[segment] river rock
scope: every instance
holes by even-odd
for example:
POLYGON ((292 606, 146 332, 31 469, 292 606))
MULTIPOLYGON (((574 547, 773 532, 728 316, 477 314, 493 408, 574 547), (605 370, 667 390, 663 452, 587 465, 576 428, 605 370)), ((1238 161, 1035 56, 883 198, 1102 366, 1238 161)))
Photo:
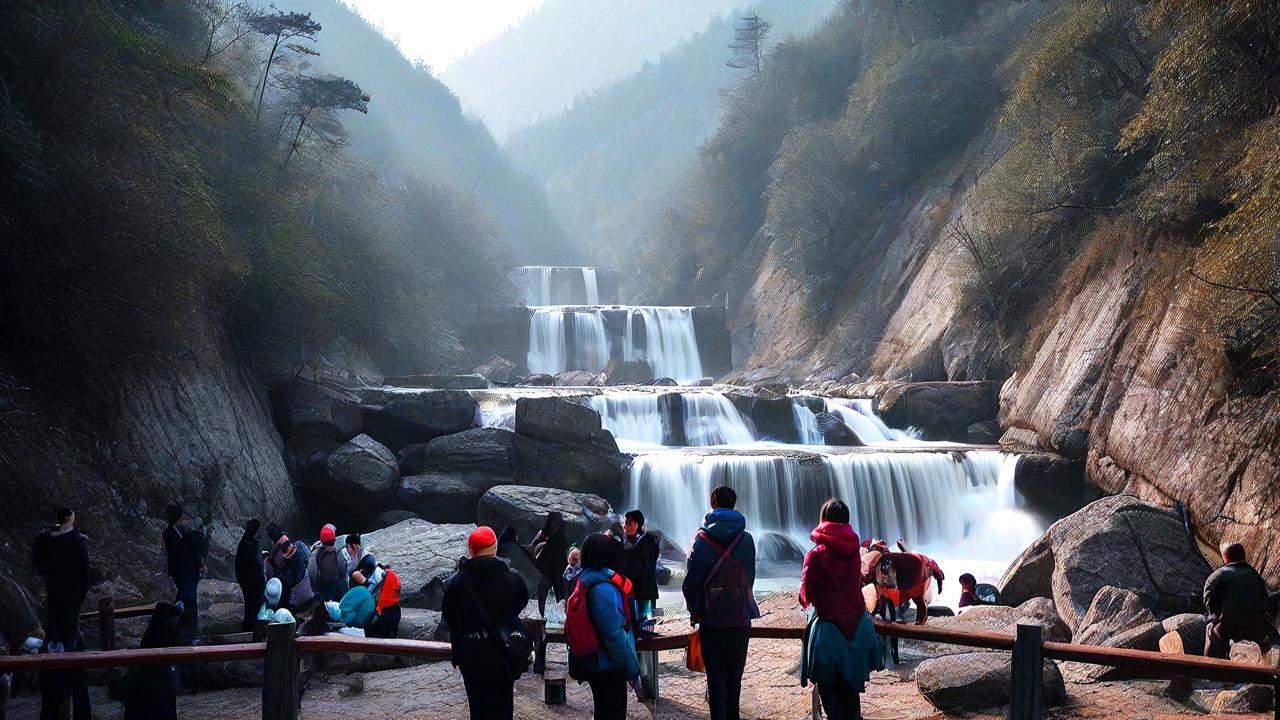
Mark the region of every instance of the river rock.
POLYGON ((1019 495, 1025 499, 1029 508, 1045 517, 1058 518, 1071 514, 1098 497, 1098 493, 1086 482, 1080 463, 1072 463, 1059 455, 1047 452, 1033 452, 1020 455, 1015 471, 1015 485, 1019 495))
POLYGON ((440 473, 432 472, 405 476, 395 494, 395 502, 397 506, 433 523, 474 523, 476 519, 476 508, 482 495, 493 485, 496 478, 482 474, 440 473))
POLYGON ((528 544, 542 527, 548 512, 557 511, 564 516, 566 536, 571 544, 580 544, 582 538, 591 533, 607 529, 611 523, 618 519, 605 499, 597 495, 571 492, 552 488, 505 485, 492 488, 483 495, 477 509, 478 523, 489 526, 499 533, 509 526, 515 528, 520 542, 528 544))
POLYGON ((376 557, 379 562, 393 567, 402 582, 402 606, 438 610, 444 581, 456 571, 458 561, 467 556, 467 538, 476 526, 472 524, 437 524, 419 519, 409 519, 391 526, 361 535, 364 547, 376 557))
MULTIPOLYGON (((1002 707, 1010 702, 1012 688, 1011 669, 1011 654, 1006 652, 966 652, 928 659, 918 666, 915 675, 918 690, 930 703, 943 712, 963 712, 1002 707)), ((1065 700, 1065 683, 1055 661, 1044 661, 1042 677, 1042 699, 1045 706, 1057 706, 1065 700)))
POLYGON ((1042 626, 1042 640, 1056 642, 1066 642, 1071 640, 1070 630, 1058 616, 1052 600, 1045 598, 1033 598, 1016 607, 1001 605, 983 605, 969 607, 953 618, 948 618, 937 623, 937 627, 945 629, 972 632, 988 632, 1015 635, 1018 624, 1033 624, 1042 626))
POLYGON ((1236 689, 1225 689, 1217 693, 1209 704, 1210 712, 1216 714, 1241 714, 1264 713, 1270 711, 1274 706, 1274 691, 1272 687, 1259 684, 1249 684, 1236 689))
POLYGON ((679 387, 679 381, 669 377, 660 377, 644 383, 644 385, 658 387, 679 387))
POLYGON ((791 398, 762 388, 753 395, 746 395, 739 393, 732 393, 728 396, 737 409, 752 421, 760 438, 779 442, 796 443, 800 441, 795 416, 795 407, 791 398))
POLYGON ((327 473, 309 487, 333 500, 357 503, 373 503, 392 492, 398 484, 400 475, 395 456, 389 450, 367 435, 359 435, 333 451, 327 459, 327 473))
POLYGON ((385 377, 384 385, 396 387, 434 389, 445 390, 461 390, 484 389, 488 388, 488 380, 479 373, 454 375, 446 374, 420 374, 385 377))
POLYGON ((517 398, 515 414, 515 432, 525 437, 563 443, 591 443, 602 431, 601 417, 595 410, 579 402, 559 397, 548 397, 526 398, 517 398))
POLYGON ((401 471, 406 474, 417 474, 434 471, 452 471, 475 472, 507 476, 514 475, 516 456, 514 445, 514 432, 500 428, 482 427, 436 438, 427 443, 408 446, 399 452, 399 460, 401 471))
POLYGON ((499 355, 493 355, 486 362, 475 368, 474 372, 486 378, 489 382, 501 385, 510 385, 520 381, 517 364, 499 355))
POLYGON ((427 442, 434 438, 455 433, 478 426, 479 408, 477 401, 469 393, 455 390, 435 390, 393 399, 382 407, 365 406, 365 429, 368 434, 394 451, 398 451, 410 445, 427 442))
POLYGON ((926 440, 953 440, 962 442, 967 440, 967 430, 974 423, 993 420, 997 418, 1000 383, 984 381, 956 382, 887 383, 877 387, 877 411, 886 424, 895 428, 915 427, 922 430, 926 440))
POLYGON ((327 458, 343 444, 341 441, 311 437, 296 437, 285 440, 284 447, 285 464, 290 476, 296 485, 303 486, 311 485, 318 481, 322 482, 327 470, 327 458))
POLYGON ((593 493, 615 502, 621 502, 624 489, 624 477, 631 458, 617 451, 617 447, 608 431, 603 431, 598 443, 586 444, 572 444, 533 439, 516 435, 515 446, 518 457, 516 483, 522 485, 558 488, 575 492, 593 493))
POLYGON ((1162 653, 1173 654, 1203 655, 1204 649, 1206 625, 1206 617, 1198 613, 1183 613, 1166 618, 1162 623, 1162 627, 1165 632, 1159 643, 1159 648, 1162 653))
POLYGON ((517 386, 536 387, 555 386, 555 377, 548 374, 535 373, 523 377, 517 384, 517 386))
POLYGON ((966 443, 973 445, 993 445, 998 444, 1002 434, 999 423, 993 420, 985 420, 973 423, 966 429, 966 443))
POLYGON ((1131 496, 1121 495, 1103 498, 1054 524, 1015 560, 1000 583, 1002 601, 1019 604, 1033 597, 1052 597, 1059 615, 1075 633, 1098 592, 1106 586, 1132 591, 1157 618, 1200 609, 1201 591, 1211 568, 1195 547, 1178 514, 1131 496))
POLYGON ((597 374, 588 371, 580 370, 573 370, 555 375, 555 385, 566 387, 587 387, 599 384, 597 381, 597 374))
POLYGON ((275 423, 284 437, 310 437, 341 441, 352 438, 360 432, 362 419, 358 395, 315 382, 296 379, 269 392, 275 423))
POLYGON ((383 512, 376 517, 365 526, 366 532, 389 527, 403 521, 411 519, 418 519, 419 517, 416 513, 405 509, 391 509, 383 512))
POLYGON ((824 444, 832 446, 861 446, 866 445, 849 426, 837 416, 825 411, 815 413, 817 426, 823 437, 824 444))
POLYGON ((607 386, 632 385, 640 385, 653 380, 653 372, 649 363, 645 360, 621 360, 615 359, 610 361, 596 379, 597 384, 607 386))

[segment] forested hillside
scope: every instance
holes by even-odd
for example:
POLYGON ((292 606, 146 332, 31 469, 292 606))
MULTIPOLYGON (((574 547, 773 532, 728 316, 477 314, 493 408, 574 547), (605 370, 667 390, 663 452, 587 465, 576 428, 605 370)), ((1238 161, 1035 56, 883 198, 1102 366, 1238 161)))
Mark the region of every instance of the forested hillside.
MULTIPOLYGON (((775 47, 759 74, 735 87, 733 102, 641 250, 659 297, 696 304, 726 297, 740 378, 844 383, 869 376, 921 380, 991 380, 1003 383, 1001 424, 1018 440, 1043 445, 1082 463, 1092 481, 1103 490, 1185 502, 1204 540, 1239 539, 1254 547, 1274 547, 1276 535, 1269 521, 1280 505, 1273 482, 1280 464, 1280 209, 1275 200, 1280 173, 1280 16, 1269 2, 1185 3, 1166 0, 940 3, 910 0, 892 3, 848 2, 814 36, 775 47)), ((1280 577, 1280 555, 1260 560, 1271 578, 1280 577)))
POLYGON ((496 136, 503 139, 507 133, 543 116, 556 114, 582 95, 630 74, 643 62, 656 60, 661 53, 702 28, 714 13, 726 13, 741 4, 741 0, 610 0, 548 0, 519 23, 462 58, 445 70, 441 78, 463 98, 466 110, 481 117, 496 136))
MULTIPOLYGON (((746 10, 713 18, 702 31, 665 52, 656 61, 644 63, 636 73, 606 87, 578 97, 569 109, 511 133, 504 145, 514 161, 540 181, 563 226, 598 263, 619 266, 628 251, 656 221, 660 207, 695 155, 696 148, 714 133, 726 91, 739 81, 741 74, 726 65, 732 57, 729 45, 746 10)), ((770 45, 786 40, 792 34, 806 34, 837 5, 834 0, 766 0, 752 5, 750 9, 772 25, 765 41, 770 45)))

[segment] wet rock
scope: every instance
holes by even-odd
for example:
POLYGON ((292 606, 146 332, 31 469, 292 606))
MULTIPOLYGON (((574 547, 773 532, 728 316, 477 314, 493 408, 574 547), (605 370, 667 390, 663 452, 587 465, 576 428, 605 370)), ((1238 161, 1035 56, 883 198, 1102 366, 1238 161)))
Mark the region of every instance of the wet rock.
POLYGON ((17 650, 28 637, 40 630, 41 624, 36 611, 36 600, 8 573, 0 568, 0 637, 9 648, 17 650))
POLYGON ((784 395, 780 396, 766 390, 757 393, 750 401, 746 414, 754 424, 760 438, 785 443, 796 443, 800 440, 795 418, 795 406, 791 398, 784 395))
POLYGON ((925 439, 966 441, 968 428, 974 423, 997 419, 999 383, 982 381, 967 382, 930 382, 889 384, 881 387, 877 396, 877 411, 887 425, 897 428, 916 427, 923 431, 925 439))
POLYGON ((375 530, 385 528, 406 520, 420 518, 417 514, 411 511, 403 509, 392 509, 383 512, 376 517, 365 526, 367 531, 375 530))
POLYGON ((523 377, 517 384, 517 386, 551 386, 555 385, 555 377, 547 374, 532 374, 523 377))
POLYGON ((297 380, 280 386, 269 393, 275 423, 284 437, 310 437, 342 441, 352 438, 360 432, 362 420, 359 398, 355 394, 311 381, 297 380))
POLYGON ((581 370, 575 370, 562 373, 555 376, 555 385, 567 387, 586 387, 598 384, 597 381, 597 374, 581 370))
POLYGON ((1070 514, 1080 509, 1089 502, 1097 498, 1097 492, 1089 486, 1084 477, 1079 463, 1071 463, 1058 454, 1044 452, 1021 454, 1015 472, 1015 486, 1020 494, 1027 502, 1029 508, 1047 518, 1059 518, 1070 514))
POLYGON ((328 472, 308 487, 333 500, 357 503, 374 503, 392 492, 398 484, 400 475, 395 456, 389 450, 367 435, 359 435, 332 452, 326 462, 328 472))
POLYGON ((849 426, 838 417, 830 413, 823 411, 815 415, 817 426, 823 437, 824 444, 834 446, 864 446, 865 444, 849 426))
POLYGON ((1157 618, 1200 609, 1202 586, 1211 569, 1195 547, 1178 514, 1127 495, 1117 495, 1096 501, 1053 525, 1015 560, 1000 583, 1002 600, 1018 604, 1033 597, 1052 597, 1058 614, 1075 632, 1098 592, 1106 586, 1132 591, 1157 618))
POLYGON ((789 536, 776 532, 765 531, 757 534, 756 539, 757 554, 763 560, 782 562, 800 562, 804 560, 805 548, 800 547, 789 536))
POLYGON ((601 418, 595 410, 581 403, 559 397, 517 398, 515 417, 516 433, 525 437, 564 443, 589 443, 602 432, 601 418))
POLYGON ((362 535, 364 546, 382 563, 392 566, 402 582, 402 605, 407 608, 423 608, 439 610, 440 591, 444 581, 456 571, 458 561, 467 555, 467 539, 475 524, 437 524, 418 519, 411 519, 362 535))
POLYGON ((623 475, 631 459, 620 453, 612 434, 602 428, 599 414, 591 408, 563 398, 548 397, 544 398, 521 398, 517 400, 515 419, 516 483, 522 485, 555 487, 577 492, 594 493, 615 501, 621 499, 623 475))
POLYGON ((402 473, 410 475, 436 471, 461 471, 510 476, 515 470, 514 432, 500 428, 482 427, 436 438, 425 444, 412 445, 401 450, 399 454, 399 464, 402 473))
POLYGON ((501 385, 509 385, 517 383, 520 379, 517 364, 499 355, 493 355, 486 362, 475 368, 475 373, 486 378, 489 382, 501 385))
POLYGON ((495 482, 495 477, 477 474, 441 473, 425 473, 403 477, 394 499, 397 506, 433 523, 474 523, 476 519, 476 509, 481 497, 495 482))
POLYGON ((319 480, 323 483, 323 477, 327 472, 327 461, 330 454, 343 445, 342 441, 310 437, 298 437, 285 440, 284 447, 285 464, 291 478, 296 485, 307 486, 319 480))
POLYGON ((1210 712, 1217 714, 1244 714, 1269 712, 1274 706, 1274 689, 1268 686, 1259 684, 1251 684, 1235 689, 1225 689, 1216 694, 1209 705, 1210 712))
POLYGON ((597 384, 608 386, 631 385, 644 384, 654 379, 653 372, 649 363, 644 360, 632 360, 622 361, 614 359, 610 362, 596 379, 597 384))
POLYGON ((422 374, 395 376, 389 376, 384 379, 384 384, 389 386, 396 387, 450 390, 460 390, 483 389, 488 388, 488 381, 481 373, 455 375, 441 374, 422 374))
POLYGON ((973 445, 994 445, 998 443, 1002 433, 998 422, 991 420, 984 420, 969 425, 966 432, 966 442, 973 445))
POLYGON ((428 442, 434 438, 455 433, 478 426, 479 408, 477 401, 469 393, 455 390, 435 390, 393 399, 382 407, 365 406, 365 432, 395 452, 410 445, 428 442))
MULTIPOLYGON (((915 675, 918 690, 930 703, 943 712, 973 711, 1004 706, 1010 702, 1012 688, 1011 669, 1011 655, 1006 652, 967 652, 928 659, 920 664, 915 675)), ((1045 706, 1057 706, 1065 700, 1065 683, 1055 661, 1045 661, 1042 676, 1042 699, 1045 706)))
POLYGON ((661 377, 642 384, 650 386, 667 387, 679 387, 679 381, 669 377, 661 377))
POLYGON ((477 509, 477 523, 490 526, 500 534, 506 527, 514 527, 521 542, 528 544, 541 528, 548 512, 557 511, 564 516, 566 536, 571 544, 580 544, 582 538, 591 533, 607 529, 617 518, 608 502, 598 495, 571 492, 552 488, 505 485, 492 488, 483 495, 477 509))

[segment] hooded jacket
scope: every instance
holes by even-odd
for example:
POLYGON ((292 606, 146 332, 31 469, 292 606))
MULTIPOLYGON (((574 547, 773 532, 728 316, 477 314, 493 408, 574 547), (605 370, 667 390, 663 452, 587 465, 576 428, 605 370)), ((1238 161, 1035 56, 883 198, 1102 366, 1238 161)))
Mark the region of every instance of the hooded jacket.
POLYGON ((92 582, 92 573, 87 551, 87 538, 73 527, 66 530, 54 530, 45 532, 38 536, 33 548, 33 564, 39 572, 45 575, 48 598, 52 603, 62 599, 77 603, 83 599, 92 582))
POLYGON ((659 545, 655 536, 642 531, 636 537, 628 537, 624 540, 617 570, 632 581, 636 600, 656 600, 658 596, 658 587, 656 573, 656 566, 659 555, 659 545))
MULTIPOLYGON (((693 618, 704 627, 748 627, 751 620, 761 616, 752 596, 749 602, 744 618, 720 618, 707 616, 705 604, 702 597, 702 589, 719 557, 717 550, 699 536, 695 536, 687 562, 687 570, 682 585, 682 591, 693 618)), ((745 518, 735 510, 717 508, 706 515, 702 529, 722 547, 727 547, 740 532, 743 536, 730 555, 740 564, 745 572, 746 593, 751 596, 755 575, 755 548, 753 538, 745 529, 745 518)))
POLYGON ((607 568, 599 569, 584 569, 579 577, 579 581, 587 595, 587 611, 600 642, 600 648, 596 654, 598 666, 601 671, 620 669, 629 680, 640 675, 634 635, 625 625, 626 612, 623 603, 627 601, 619 588, 610 581, 615 572, 607 568))
POLYGON ((495 628, 516 620, 529 602, 528 588, 523 578, 498 557, 482 556, 465 560, 460 564, 459 569, 446 583, 441 606, 442 618, 449 630, 453 650, 451 661, 455 666, 472 667, 487 665, 496 672, 505 664, 498 642, 490 638, 485 617, 463 583, 462 578, 467 577, 495 628))
POLYGON ((799 596, 799 602, 803 608, 814 607, 818 618, 835 623, 847 640, 852 640, 865 609, 865 604, 861 590, 862 582, 859 537, 849 524, 823 521, 812 531, 811 538, 816 545, 806 555, 803 563, 799 596))

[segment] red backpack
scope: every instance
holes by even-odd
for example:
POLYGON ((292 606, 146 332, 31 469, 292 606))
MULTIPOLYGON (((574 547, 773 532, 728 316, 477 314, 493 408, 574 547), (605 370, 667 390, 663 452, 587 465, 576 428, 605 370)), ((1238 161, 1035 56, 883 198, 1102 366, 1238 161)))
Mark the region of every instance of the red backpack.
MULTIPOLYGON (((565 635, 569 648, 570 677, 580 681, 587 679, 597 671, 596 654, 600 649, 599 636, 590 618, 587 603, 587 597, 591 588, 587 586, 579 579, 566 603, 565 635)), ((631 609, 632 584, 630 580, 615 572, 609 581, 621 592, 624 617, 624 627, 629 629, 631 624, 631 609)))

